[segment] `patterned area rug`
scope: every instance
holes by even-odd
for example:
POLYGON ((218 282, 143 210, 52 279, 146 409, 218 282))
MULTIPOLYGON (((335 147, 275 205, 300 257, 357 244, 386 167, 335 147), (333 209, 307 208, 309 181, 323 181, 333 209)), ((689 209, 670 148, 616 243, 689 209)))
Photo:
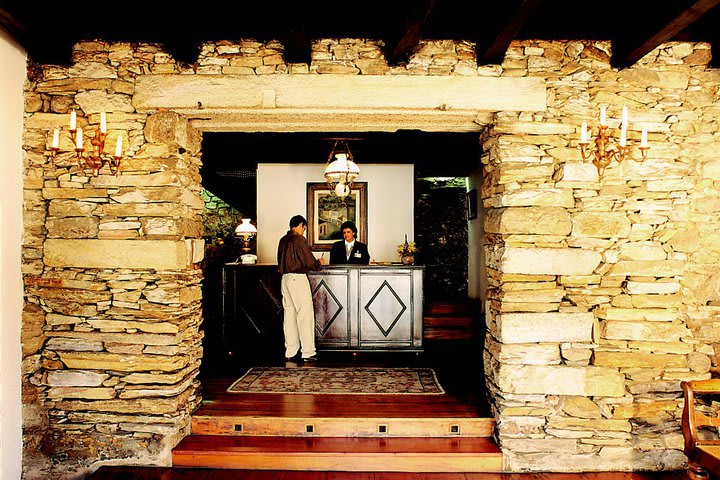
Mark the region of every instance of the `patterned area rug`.
POLYGON ((417 394, 424 395, 443 394, 444 391, 438 382, 434 371, 429 368, 292 368, 275 367, 254 367, 230 386, 227 391, 233 393, 270 393, 293 394, 417 394))

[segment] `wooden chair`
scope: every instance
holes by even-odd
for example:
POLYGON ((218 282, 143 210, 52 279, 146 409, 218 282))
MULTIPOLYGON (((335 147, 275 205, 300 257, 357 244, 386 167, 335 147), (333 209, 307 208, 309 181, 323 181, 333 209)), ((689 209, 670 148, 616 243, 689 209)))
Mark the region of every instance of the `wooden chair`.
POLYGON ((720 417, 711 417, 700 411, 694 397, 705 395, 709 396, 714 395, 720 398, 720 379, 705 380, 682 382, 681 385, 683 389, 685 402, 682 417, 682 431, 684 438, 684 451, 688 458, 688 477, 693 480, 713 478, 720 478, 720 440, 711 440, 700 438, 699 429, 707 427, 714 428, 717 435, 717 429, 720 425, 720 417))

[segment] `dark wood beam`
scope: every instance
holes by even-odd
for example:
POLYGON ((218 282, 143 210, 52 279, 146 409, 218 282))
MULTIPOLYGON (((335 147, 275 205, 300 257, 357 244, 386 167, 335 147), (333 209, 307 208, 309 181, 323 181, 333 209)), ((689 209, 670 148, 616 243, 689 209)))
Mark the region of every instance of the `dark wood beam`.
POLYGON ((407 60, 420 41, 423 29, 435 5, 436 0, 425 0, 413 7, 408 7, 408 12, 405 18, 403 33, 394 40, 390 37, 386 39, 386 59, 389 64, 394 65, 407 60))
POLYGON ((17 42, 24 47, 27 48, 28 40, 28 33, 26 28, 22 25, 4 8, 0 8, 0 30, 4 31, 17 42))
POLYGON ((482 53, 478 51, 478 58, 484 63, 501 63, 508 48, 512 40, 516 38, 524 25, 541 4, 543 0, 522 0, 510 16, 498 34, 488 47, 482 53))
POLYGON ((715 7, 720 4, 720 0, 698 0, 691 7, 684 11, 664 25, 655 33, 651 35, 647 38, 639 41, 637 47, 618 45, 617 51, 621 54, 616 61, 618 65, 624 67, 632 65, 661 44, 670 40, 695 22, 705 14, 715 7), (629 52, 623 56, 622 52, 629 52))
POLYGON ((284 35, 283 42, 285 49, 284 58, 287 63, 305 63, 310 64, 312 55, 312 40, 305 26, 301 25, 291 29, 284 35))

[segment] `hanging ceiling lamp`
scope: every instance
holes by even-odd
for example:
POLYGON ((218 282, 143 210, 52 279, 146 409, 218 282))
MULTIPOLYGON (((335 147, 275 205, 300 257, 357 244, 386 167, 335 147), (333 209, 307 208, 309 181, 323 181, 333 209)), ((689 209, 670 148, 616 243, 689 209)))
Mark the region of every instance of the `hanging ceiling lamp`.
POLYGON ((325 169, 324 175, 329 185, 334 191, 337 196, 342 198, 350 195, 350 188, 355 178, 360 175, 360 170, 356 163, 353 161, 353 157, 346 140, 336 140, 328 158, 325 169))

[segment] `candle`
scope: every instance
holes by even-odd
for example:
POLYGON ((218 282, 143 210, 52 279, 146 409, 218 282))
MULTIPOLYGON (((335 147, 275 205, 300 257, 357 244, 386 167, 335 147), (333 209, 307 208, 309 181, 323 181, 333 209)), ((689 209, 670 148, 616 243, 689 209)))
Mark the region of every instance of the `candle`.
POLYGON ((602 126, 606 126, 606 106, 602 106, 600 110, 600 125, 602 126))
POLYGON ((628 111, 627 107, 623 107, 622 113, 621 124, 620 145, 621 146, 626 146, 627 140, 627 131, 628 115, 628 111))
POLYGON ((105 133, 107 132, 107 128, 106 113, 104 112, 101 113, 100 122, 100 129, 101 133, 105 133))
POLYGON ((78 128, 77 130, 76 137, 76 149, 81 150, 83 147, 83 132, 82 128, 78 128))
POLYGON ((52 147, 54 149, 58 149, 59 147, 59 129, 57 128, 55 129, 54 130, 53 136, 52 147))
POLYGON ((647 139, 647 128, 643 128, 642 131, 641 138, 641 142, 640 147, 643 148, 647 148, 648 144, 647 139))
POLYGON ((122 146, 122 136, 118 136, 115 153, 116 158, 121 156, 122 146))
POLYGON ((580 142, 584 144, 587 143, 587 122, 583 121, 581 127, 581 138, 580 142))
POLYGON ((76 130, 76 113, 74 110, 71 112, 70 123, 70 130, 76 130))

